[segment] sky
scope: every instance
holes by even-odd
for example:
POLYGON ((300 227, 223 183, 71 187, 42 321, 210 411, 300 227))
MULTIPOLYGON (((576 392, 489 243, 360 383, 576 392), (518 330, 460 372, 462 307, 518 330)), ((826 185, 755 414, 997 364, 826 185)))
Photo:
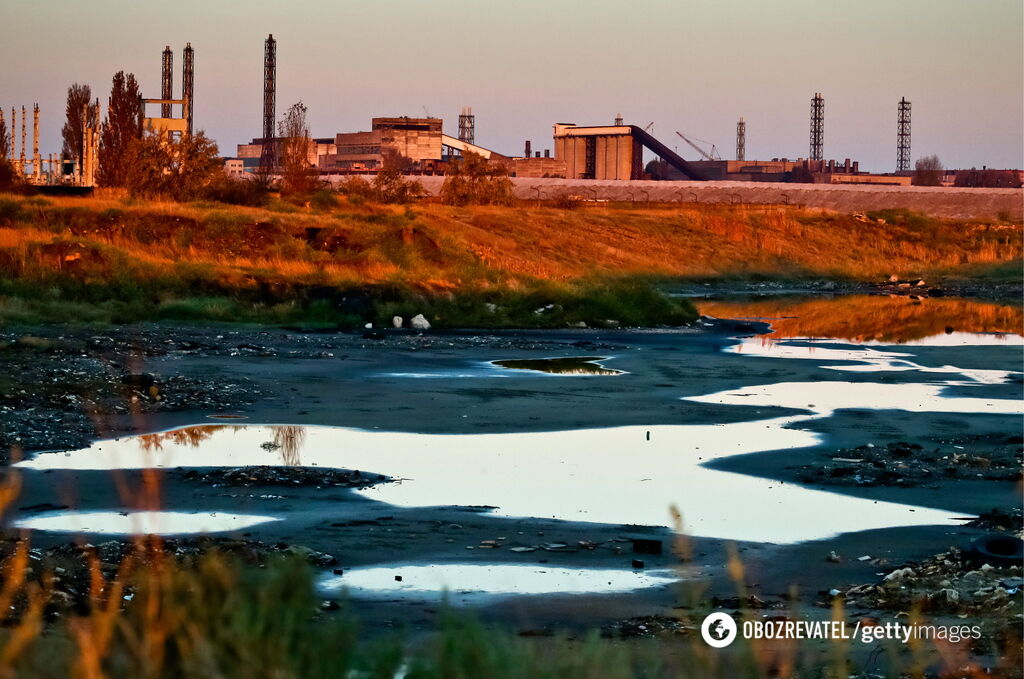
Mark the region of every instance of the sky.
POLYGON ((459 108, 473 106, 477 143, 502 153, 519 155, 527 138, 536 151, 551 147, 552 123, 610 124, 620 112, 626 122, 651 127, 654 135, 689 159, 696 155, 674 132, 715 143, 723 159, 735 157, 735 121, 746 118, 746 159, 808 156, 810 98, 820 90, 825 98, 825 157, 860 160, 862 169, 883 172, 896 169, 896 104, 902 96, 912 102, 912 159, 936 153, 946 167, 1022 167, 1024 158, 1024 4, 1019 0, 617 0, 361 0, 176 0, 172 3, 117 0, 0 0, 0 103, 9 121, 10 106, 41 104, 42 153, 59 151, 66 87, 74 82, 89 83, 105 105, 114 71, 135 72, 145 97, 159 97, 161 51, 169 44, 174 52, 175 96, 180 96, 181 51, 187 41, 195 48, 195 125, 217 141, 223 154, 234 155, 235 145, 261 135, 263 42, 269 32, 278 40, 278 115, 299 99, 307 105, 313 136, 369 129, 372 116, 440 116, 446 132, 456 136, 459 108))

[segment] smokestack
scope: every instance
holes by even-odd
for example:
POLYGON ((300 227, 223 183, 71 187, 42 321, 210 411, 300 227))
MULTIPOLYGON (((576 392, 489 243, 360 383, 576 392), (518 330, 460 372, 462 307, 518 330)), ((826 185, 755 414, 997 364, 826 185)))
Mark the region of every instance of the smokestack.
POLYGON ((614 126, 622 126, 623 124, 623 119, 621 113, 620 113, 616 115, 614 124, 616 125, 614 126))
POLYGON ((194 51, 189 41, 183 51, 182 97, 185 101, 185 110, 184 112, 187 123, 187 134, 191 135, 193 131, 194 91, 194 51))
MULTIPOLYGON (((168 44, 162 54, 161 99, 168 100, 173 98, 173 77, 172 70, 173 54, 168 44)), ((169 119, 172 115, 172 105, 166 103, 161 105, 161 117, 169 119)))
POLYGON ((263 145, 260 164, 261 169, 268 171, 276 165, 275 131, 276 105, 276 42, 271 33, 265 42, 264 81, 264 106, 263 145))
POLYGON ((544 157, 546 158, 550 158, 550 149, 544 149, 544 157))
POLYGON ((524 157, 529 158, 530 158, 532 154, 531 151, 531 143, 530 139, 525 141, 525 146, 524 157))

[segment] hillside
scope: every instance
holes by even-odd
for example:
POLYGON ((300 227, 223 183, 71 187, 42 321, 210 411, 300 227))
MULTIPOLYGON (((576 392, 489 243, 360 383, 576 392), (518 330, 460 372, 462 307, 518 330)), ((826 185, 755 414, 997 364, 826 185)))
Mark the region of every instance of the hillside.
MULTIPOLYGON (((346 204, 320 211, 274 202, 271 209, 230 206, 217 203, 154 203, 113 199, 35 198, 0 196, 0 319, 59 318, 59 305, 80 304, 107 310, 86 315, 95 320, 189 317, 234 319, 240 313, 252 320, 287 320, 318 304, 326 322, 336 322, 339 309, 351 323, 365 318, 386 319, 388 314, 444 301, 461 305, 460 316, 482 303, 513 305, 512 297, 523 297, 523 314, 535 302, 569 303, 629 282, 630 292, 650 302, 641 282, 674 278, 819 278, 872 281, 888 277, 959 275, 961 271, 1019 261, 1023 253, 1020 224, 939 220, 901 211, 870 212, 867 218, 783 206, 583 207, 568 210, 551 207, 449 207, 428 203, 407 207, 346 204)), ((504 317, 492 325, 522 322, 504 317)), ((572 313, 556 321, 574 322, 572 313)))

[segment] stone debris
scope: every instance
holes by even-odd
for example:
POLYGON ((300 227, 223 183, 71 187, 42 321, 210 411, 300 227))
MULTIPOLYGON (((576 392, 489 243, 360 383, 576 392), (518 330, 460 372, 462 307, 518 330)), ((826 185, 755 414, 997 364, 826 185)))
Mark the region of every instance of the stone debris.
MULTIPOLYGON (((950 613, 960 615, 1001 615, 1009 617, 1021 615, 1024 598, 1021 591, 1021 565, 999 568, 986 564, 978 566, 968 553, 955 548, 917 563, 904 565, 885 574, 878 583, 857 585, 844 588, 840 592, 848 609, 907 611, 917 608, 926 613, 950 613)), ((831 604, 822 600, 821 605, 826 606, 831 604)))
POLYGON ((358 470, 343 470, 318 467, 284 466, 246 466, 233 468, 193 469, 182 472, 183 479, 211 485, 215 487, 230 486, 296 486, 364 488, 392 481, 390 477, 358 470))

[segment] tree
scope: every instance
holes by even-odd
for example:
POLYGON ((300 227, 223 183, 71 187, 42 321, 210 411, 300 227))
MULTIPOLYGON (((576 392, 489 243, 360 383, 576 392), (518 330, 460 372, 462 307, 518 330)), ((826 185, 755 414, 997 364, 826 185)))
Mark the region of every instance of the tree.
POLYGON ((450 205, 510 205, 514 199, 512 182, 507 175, 507 169, 500 165, 492 164, 478 154, 471 152, 466 152, 461 159, 450 163, 446 171, 446 177, 440 191, 441 202, 450 205))
POLYGON ((194 200, 204 195, 205 191, 223 177, 223 167, 216 144, 201 131, 175 139, 152 132, 133 140, 128 148, 123 165, 124 185, 132 196, 156 198, 171 198, 175 200, 194 200))
POLYGON ((93 100, 90 86, 86 84, 73 83, 67 90, 66 111, 66 121, 62 129, 63 146, 62 153, 65 157, 71 158, 77 162, 81 160, 84 139, 83 110, 93 100))
POLYGON ((930 155, 917 159, 915 166, 915 173, 912 181, 914 185, 925 186, 940 186, 943 166, 937 155, 930 155))
POLYGON ((133 74, 119 71, 113 78, 106 120, 103 124, 100 137, 100 149, 98 181, 103 186, 125 186, 126 176, 125 168, 129 159, 128 153, 134 142, 141 138, 140 89, 133 74))
POLYGON ((309 162, 309 152, 312 142, 307 121, 307 107, 300 101, 290 107, 284 117, 279 123, 281 184, 280 189, 282 196, 304 197, 310 195, 318 186, 318 172, 309 162))

